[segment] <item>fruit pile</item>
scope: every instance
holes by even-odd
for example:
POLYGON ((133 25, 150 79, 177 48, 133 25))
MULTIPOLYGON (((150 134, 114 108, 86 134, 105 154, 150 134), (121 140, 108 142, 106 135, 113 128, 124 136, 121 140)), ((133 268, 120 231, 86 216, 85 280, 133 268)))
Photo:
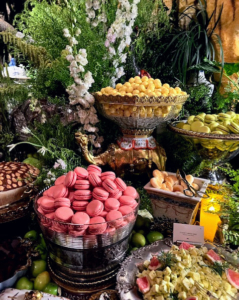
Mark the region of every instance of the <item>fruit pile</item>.
POLYGON ((134 212, 139 203, 135 200, 139 197, 137 191, 131 186, 127 186, 123 180, 116 177, 114 172, 102 172, 100 167, 93 165, 89 165, 87 170, 81 167, 77 167, 74 171, 70 171, 56 180, 54 185, 44 192, 42 197, 37 200, 38 207, 38 211, 42 215, 41 222, 43 226, 48 227, 54 231, 58 232, 67 233, 73 236, 81 236, 86 234, 93 235, 105 233, 109 232, 113 233, 116 228, 122 227, 136 218, 134 212))
MULTIPOLYGON (((148 78, 147 76, 141 77, 137 76, 134 78, 130 78, 130 80, 123 84, 120 83, 116 85, 116 88, 110 87, 102 88, 100 92, 96 92, 100 96, 104 95, 111 96, 126 96, 130 97, 137 96, 140 98, 145 97, 166 97, 171 96, 188 95, 184 92, 178 87, 174 88, 169 86, 167 83, 162 85, 161 81, 158 79, 148 78)), ((103 104, 103 108, 106 114, 110 116, 125 117, 149 118, 156 117, 166 117, 173 108, 174 107, 170 105, 166 106, 160 106, 160 103, 154 103, 154 105, 148 106, 139 106, 133 105, 105 103, 103 104)), ((174 108, 174 113, 177 114, 181 109, 183 105, 177 105, 174 108)))
POLYGON ((46 260, 47 256, 47 251, 45 242, 42 236, 42 234, 38 235, 38 234, 35 230, 31 230, 25 234, 24 238, 31 240, 34 244, 34 250, 38 253, 40 257, 34 260, 33 261, 30 268, 28 270, 27 275, 22 277, 17 280, 15 287, 18 289, 22 290, 22 289, 42 291, 49 294, 56 295, 58 294, 58 287, 55 283, 51 282, 51 278, 49 273, 47 270, 47 264, 46 260))
POLYGON ((150 230, 151 224, 152 224, 150 219, 149 218, 138 215, 137 219, 136 220, 134 228, 131 235, 130 241, 129 252, 135 251, 136 250, 141 247, 143 247, 148 244, 150 244, 156 241, 161 240, 164 238, 163 234, 159 232, 154 230, 150 230))
POLYGON ((120 83, 116 85, 116 88, 110 87, 102 88, 100 92, 97 92, 98 95, 127 96, 131 97, 135 95, 142 97, 148 96, 149 97, 156 97, 163 96, 165 97, 170 96, 183 95, 187 95, 187 93, 182 91, 179 87, 174 88, 169 86, 167 83, 162 85, 161 81, 158 79, 148 78, 147 76, 141 77, 137 76, 129 79, 129 81, 123 84, 120 83))
POLYGON ((173 294, 176 299, 192 299, 196 300, 217 299, 225 300, 230 299, 235 299, 239 288, 238 280, 239 278, 239 273, 231 268, 214 250, 203 247, 199 248, 184 242, 178 247, 174 244, 168 252, 162 252, 158 254, 152 254, 152 258, 143 262, 142 264, 138 264, 139 272, 137 275, 136 283, 140 292, 143 294, 143 299, 148 300, 157 299, 161 300, 168 299, 173 294), (210 291, 211 296, 206 296, 207 291, 210 291), (205 292, 201 293, 203 289, 205 292))
MULTIPOLYGON (((183 180, 178 180, 178 178, 174 175, 168 175, 168 173, 164 171, 154 170, 153 173, 153 178, 151 178, 150 183, 152 187, 164 190, 181 194, 184 194, 184 190, 189 188, 186 185, 183 180)), ((191 186, 196 190, 197 190, 198 192, 199 188, 198 184, 194 183, 194 177, 191 175, 186 175, 186 179, 191 186)), ((185 191, 185 195, 192 196, 192 192, 188 191, 185 191)))

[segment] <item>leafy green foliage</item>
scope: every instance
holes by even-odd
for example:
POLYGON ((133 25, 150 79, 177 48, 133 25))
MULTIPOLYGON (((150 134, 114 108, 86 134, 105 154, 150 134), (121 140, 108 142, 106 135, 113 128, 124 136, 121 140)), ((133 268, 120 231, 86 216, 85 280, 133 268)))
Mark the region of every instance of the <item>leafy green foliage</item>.
POLYGON ((210 95, 210 88, 203 84, 195 86, 194 86, 187 88, 186 92, 190 95, 187 101, 184 106, 184 110, 188 112, 189 115, 196 115, 202 112, 209 113, 213 112, 212 111, 212 103, 210 95))
POLYGON ((158 260, 163 264, 163 268, 170 267, 175 263, 175 259, 174 254, 168 251, 169 252, 163 252, 165 251, 161 252, 159 256, 158 255, 158 260))
POLYGON ((229 266, 229 264, 227 263, 223 263, 215 262, 211 265, 210 266, 210 267, 213 271, 221 276, 222 276, 225 271, 229 266))

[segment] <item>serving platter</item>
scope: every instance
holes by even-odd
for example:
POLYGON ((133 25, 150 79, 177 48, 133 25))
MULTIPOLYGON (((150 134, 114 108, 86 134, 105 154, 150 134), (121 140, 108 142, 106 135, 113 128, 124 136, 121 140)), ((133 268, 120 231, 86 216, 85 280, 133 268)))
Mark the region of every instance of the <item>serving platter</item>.
MULTIPOLYGON (((117 275, 117 283, 116 288, 119 294, 121 300, 143 300, 143 296, 138 290, 136 284, 136 276, 138 272, 137 265, 144 262, 146 260, 150 260, 153 254, 161 252, 165 252, 169 251, 173 243, 171 239, 167 238, 161 241, 158 241, 148 246, 139 249, 133 252, 134 253, 127 258, 122 264, 120 270, 117 275)), ((234 257, 231 253, 227 252, 224 248, 217 247, 214 245, 206 242, 205 246, 209 249, 216 249, 216 252, 225 258, 226 261, 235 266, 239 267, 239 259, 234 257)))

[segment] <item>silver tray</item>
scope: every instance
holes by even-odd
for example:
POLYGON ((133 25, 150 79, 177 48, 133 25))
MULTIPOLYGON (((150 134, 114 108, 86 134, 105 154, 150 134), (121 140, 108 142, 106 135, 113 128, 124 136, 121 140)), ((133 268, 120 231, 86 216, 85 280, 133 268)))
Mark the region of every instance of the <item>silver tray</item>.
MULTIPOLYGON (((133 252, 133 254, 126 258, 122 264, 120 269, 117 275, 117 283, 116 288, 119 294, 121 300, 143 300, 143 296, 138 290, 136 284, 136 275, 138 271, 137 265, 145 261, 146 260, 150 260, 152 254, 158 253, 162 251, 169 251, 172 245, 171 239, 166 239, 162 241, 158 241, 148 246, 139 249, 133 252)), ((209 249, 216 249, 217 253, 218 253, 224 257, 226 261, 235 266, 239 267, 239 258, 235 259, 231 253, 227 252, 224 248, 217 247, 214 245, 206 242, 205 246, 209 249)))

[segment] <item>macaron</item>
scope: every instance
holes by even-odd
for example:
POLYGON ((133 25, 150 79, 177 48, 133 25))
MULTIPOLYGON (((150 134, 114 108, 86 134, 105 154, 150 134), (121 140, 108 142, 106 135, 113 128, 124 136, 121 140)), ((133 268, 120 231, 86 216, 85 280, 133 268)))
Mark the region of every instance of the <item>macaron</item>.
POLYGON ((134 204, 135 199, 133 197, 127 196, 123 195, 125 196, 121 196, 119 199, 119 201, 123 207, 124 205, 131 206, 133 204, 134 204))
POLYGON ((113 198, 108 198, 105 202, 104 204, 105 208, 105 210, 109 212, 109 211, 114 210, 118 210, 120 206, 120 202, 117 199, 113 198))
POLYGON ((53 213, 49 213, 45 215, 46 218, 51 219, 53 220, 55 217, 55 212, 51 212, 53 213))
POLYGON ((107 234, 113 235, 115 232, 115 227, 110 227, 110 226, 105 230, 104 234, 109 233, 107 234))
POLYGON ((112 193, 109 194, 109 197, 112 198, 119 199, 122 195, 122 191, 119 191, 118 189, 116 190, 112 193))
MULTIPOLYGON (((74 214, 72 218, 71 223, 79 225, 81 225, 76 228, 77 230, 78 231, 79 231, 87 229, 90 222, 90 218, 88 214, 84 212, 78 212, 74 214)), ((74 226, 75 229, 76 226, 74 226)))
POLYGON ((117 227, 121 225, 123 221, 122 215, 120 211, 110 211, 106 216, 106 221, 109 222, 110 222, 110 226, 113 227, 117 227))
POLYGON ((76 211, 85 211, 87 206, 89 203, 88 201, 73 201, 72 204, 72 208, 76 211))
POLYGON ((135 200, 128 206, 130 206, 134 209, 138 206, 138 202, 135 200))
POLYGON ((73 210, 71 208, 65 207, 62 207, 58 208, 55 212, 55 219, 59 221, 66 222, 70 222, 74 214, 73 210))
POLYGON ((75 172, 71 171, 69 171, 66 176, 65 179, 64 185, 67 187, 69 187, 69 188, 74 186, 77 179, 77 176, 75 172))
POLYGON ((92 195, 95 199, 99 200, 104 201, 108 199, 109 193, 102 188, 101 187, 97 187, 93 189, 92 195))
POLYGON ((103 212, 104 208, 104 206, 102 202, 98 200, 94 200, 92 201, 87 205, 86 210, 87 214, 91 217, 95 217, 99 215, 103 212))
POLYGON ((105 218, 108 212, 105 210, 103 210, 101 214, 98 215, 105 218))
POLYGON ((101 168, 95 165, 89 165, 87 168, 88 173, 91 174, 89 173, 94 173, 98 175, 99 176, 101 176, 102 170, 101 168))
POLYGON ((80 179, 82 180, 76 180, 74 187, 75 189, 80 190, 88 190, 90 188, 90 184, 89 180, 84 180, 80 179))
POLYGON ((47 196, 43 196, 37 199, 37 204, 40 205, 43 199, 44 200, 45 199, 54 201, 55 199, 51 197, 47 196))
POLYGON ((123 216, 127 215, 133 212, 133 211, 132 207, 128 206, 125 205, 125 206, 118 207, 120 208, 118 209, 121 213, 123 216))
POLYGON ((71 202, 74 201, 74 196, 75 190, 68 190, 68 196, 67 197, 71 202))
POLYGON ((230 129, 233 133, 238 134, 239 132, 239 125, 234 122, 230 122, 232 123, 229 125, 228 124, 228 129, 230 129))
POLYGON ((108 171, 109 172, 105 172, 101 174, 101 180, 103 181, 107 179, 111 179, 113 182, 116 178, 116 176, 114 172, 108 171))
POLYGON ((68 225, 64 224, 60 224, 56 221, 52 221, 52 226, 49 228, 52 230, 59 233, 67 233, 68 229, 68 225))
POLYGON ((117 186, 116 185, 111 179, 105 179, 102 184, 102 186, 106 191, 110 193, 114 193, 115 190, 117 190, 117 186))
POLYGON ((55 186, 56 185, 64 184, 66 176, 67 175, 63 175, 59 177, 58 177, 55 182, 55 186))
POLYGON ((90 183, 93 187, 100 187, 102 185, 102 181, 100 177, 99 177, 97 173, 92 173, 94 172, 90 173, 89 174, 88 178, 90 183))
POLYGON ((116 185, 119 191, 126 191, 124 190, 128 187, 127 186, 125 183, 122 179, 118 177, 118 178, 115 179, 114 182, 116 185))
POLYGON ((55 203, 54 201, 55 207, 56 209, 60 207, 70 207, 71 205, 71 201, 67 198, 59 198, 55 199, 55 203))
POLYGON ((135 199, 138 197, 138 194, 135 188, 131 186, 128 186, 123 193, 123 196, 129 196, 135 199))
POLYGON ((92 197, 91 191, 89 190, 76 190, 74 194, 74 198, 77 200, 82 201, 90 200, 92 197))
POLYGON ((88 177, 88 171, 81 167, 76 167, 74 170, 75 174, 76 172, 77 178, 78 180, 83 179, 87 179, 88 177))
POLYGON ((91 234, 101 234, 105 232, 103 231, 105 231, 107 227, 107 222, 106 224, 105 218, 98 216, 96 217, 94 217, 90 219, 90 224, 88 228, 88 232, 91 234))
MULTIPOLYGON (((54 198, 54 192, 56 188, 56 186, 53 186, 51 187, 45 191, 43 192, 43 196, 46 196, 54 198)), ((60 187, 62 185, 61 183, 60 187)))
POLYGON ((87 230, 76 231, 78 230, 74 231, 75 230, 69 230, 69 235, 76 237, 85 235, 86 231, 87 230))
POLYGON ((43 199, 41 202, 41 208, 45 215, 46 214, 51 213, 55 211, 55 203, 54 205, 55 201, 54 200, 50 200, 46 198, 47 199, 43 199))
POLYGON ((68 193, 68 189, 65 185, 61 184, 62 185, 52 186, 54 187, 51 187, 55 189, 51 192, 53 192, 53 196, 56 200, 56 198, 65 197, 63 198, 67 197, 68 193))
POLYGON ((40 205, 37 209, 37 210, 40 214, 44 215, 44 213, 40 205))

